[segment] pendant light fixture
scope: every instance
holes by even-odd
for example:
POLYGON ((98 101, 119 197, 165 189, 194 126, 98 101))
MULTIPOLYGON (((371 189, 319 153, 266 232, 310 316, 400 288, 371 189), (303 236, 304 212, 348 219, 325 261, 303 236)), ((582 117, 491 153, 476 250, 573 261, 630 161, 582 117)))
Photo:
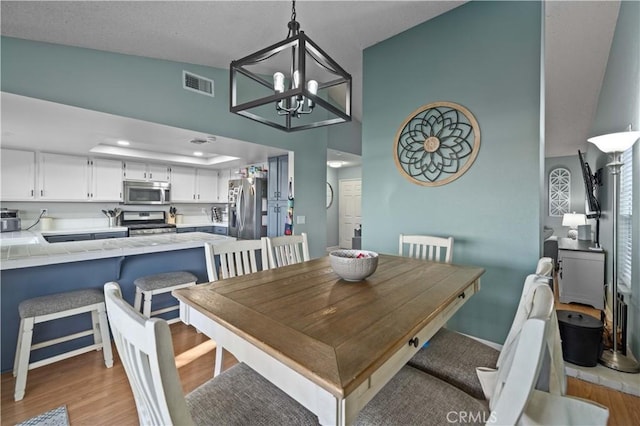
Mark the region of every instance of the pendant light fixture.
POLYGON ((287 26, 288 32, 286 39, 238 60, 232 61, 230 67, 230 111, 270 126, 289 132, 351 121, 351 76, 308 37, 300 29, 300 25, 296 20, 295 0, 293 1, 291 19, 287 26))

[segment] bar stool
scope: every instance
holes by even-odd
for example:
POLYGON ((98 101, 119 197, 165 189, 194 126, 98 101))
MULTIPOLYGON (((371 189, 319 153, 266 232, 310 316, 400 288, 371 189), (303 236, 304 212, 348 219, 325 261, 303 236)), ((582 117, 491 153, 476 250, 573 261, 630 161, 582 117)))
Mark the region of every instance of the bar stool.
POLYGON ((33 298, 22 301, 18 307, 20 318, 20 324, 13 371, 16 380, 14 395, 15 402, 24 398, 28 370, 36 368, 94 350, 102 350, 106 367, 113 367, 113 360, 110 337, 103 292, 97 289, 84 289, 33 298), (80 332, 33 344, 32 339, 34 325, 40 323, 88 312, 92 315, 92 328, 80 332), (35 362, 29 363, 31 351, 57 344, 93 334, 93 344, 43 359, 35 362))
MULTIPOLYGON (((136 287, 136 292, 134 302, 134 308, 139 312, 142 306, 142 314, 149 319, 152 316, 179 309, 179 305, 171 306, 153 311, 151 310, 152 298, 153 295, 170 292, 175 289, 183 288, 195 285, 197 280, 196 276, 188 272, 182 271, 176 271, 146 276, 138 278, 133 282, 136 287), (142 299, 144 295, 144 305, 142 305, 142 299)), ((168 320, 166 321, 171 324, 180 321, 179 317, 168 320)))

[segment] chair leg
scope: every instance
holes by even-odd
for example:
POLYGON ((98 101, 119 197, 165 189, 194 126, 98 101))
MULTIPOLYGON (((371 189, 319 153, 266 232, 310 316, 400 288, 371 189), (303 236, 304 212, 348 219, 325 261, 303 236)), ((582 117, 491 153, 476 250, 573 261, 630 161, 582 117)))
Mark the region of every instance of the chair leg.
POLYGON ((99 326, 101 337, 102 346, 105 365, 107 368, 111 368, 113 365, 113 360, 112 349, 109 331, 108 321, 106 313, 106 309, 103 304, 99 309, 97 315, 99 319, 99 326))
POLYGON ((136 289, 134 301, 134 309, 139 312, 141 311, 142 301, 142 293, 140 289, 141 288, 136 287, 136 289))
MULTIPOLYGON (((95 311, 91 311, 91 318, 92 322, 93 334, 94 344, 101 344, 102 342, 102 338, 100 333, 99 320, 98 312, 94 310, 95 311)), ((96 349, 99 350, 101 349, 96 349)))
POLYGON ((19 354, 20 356, 20 349, 22 345, 23 335, 22 331, 24 327, 24 319, 21 319, 20 324, 20 326, 18 332, 18 338, 15 353, 13 368, 13 377, 16 377, 17 375, 18 364, 20 359, 19 354))
POLYGON ((143 315, 148 318, 152 317, 151 316, 151 305, 152 293, 150 292, 143 292, 144 298, 143 315))
POLYGON ((25 392, 27 376, 29 365, 32 337, 35 320, 34 318, 26 318, 21 320, 20 335, 20 346, 16 348, 17 353, 17 368, 14 366, 16 370, 16 380, 14 392, 14 400, 19 401, 23 399, 25 392))
POLYGON ((216 353, 214 371, 214 377, 218 376, 221 373, 223 360, 223 348, 216 341, 216 353))

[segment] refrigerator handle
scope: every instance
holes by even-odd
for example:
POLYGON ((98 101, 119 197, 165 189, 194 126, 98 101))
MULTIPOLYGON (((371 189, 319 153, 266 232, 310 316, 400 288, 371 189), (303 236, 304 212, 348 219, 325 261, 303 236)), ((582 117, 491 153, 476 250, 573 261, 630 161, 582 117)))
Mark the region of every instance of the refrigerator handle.
POLYGON ((243 195, 244 197, 243 190, 243 185, 241 184, 239 188, 239 191, 237 195, 237 210, 239 226, 238 227, 238 236, 240 235, 240 231, 244 228, 244 216, 245 212, 243 210, 243 195))

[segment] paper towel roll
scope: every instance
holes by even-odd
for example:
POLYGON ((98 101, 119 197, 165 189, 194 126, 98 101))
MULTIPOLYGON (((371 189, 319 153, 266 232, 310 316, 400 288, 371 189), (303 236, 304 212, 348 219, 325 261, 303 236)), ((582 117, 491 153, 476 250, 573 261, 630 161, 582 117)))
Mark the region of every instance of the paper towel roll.
POLYGON ((49 217, 42 217, 40 220, 40 229, 43 231, 51 230, 53 227, 53 218, 49 217))

